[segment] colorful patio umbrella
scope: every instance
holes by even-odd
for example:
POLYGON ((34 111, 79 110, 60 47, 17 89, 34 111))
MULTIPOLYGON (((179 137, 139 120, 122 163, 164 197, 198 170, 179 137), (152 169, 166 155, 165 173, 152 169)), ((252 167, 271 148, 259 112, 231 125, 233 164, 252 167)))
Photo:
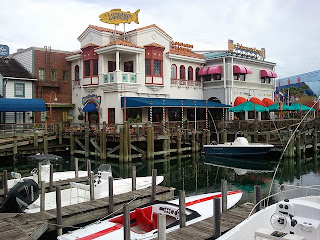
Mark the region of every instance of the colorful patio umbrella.
POLYGON ((315 111, 315 109, 309 107, 301 104, 300 103, 296 103, 296 104, 289 106, 290 110, 295 111, 309 111, 311 108, 311 111, 315 111))
POLYGON ((249 101, 255 104, 257 104, 261 106, 264 106, 262 101, 258 98, 254 97, 252 97, 249 101))
MULTIPOLYGON (((271 113, 272 112, 280 111, 279 108, 279 103, 276 103, 272 105, 267 107, 271 113)), ((282 104, 282 111, 289 111, 291 110, 289 106, 285 104, 282 104)))
POLYGON ((268 111, 268 108, 261 106, 257 104, 255 104, 251 102, 247 101, 248 102, 243 103, 227 110, 230 112, 239 112, 252 111, 261 112, 268 111))
POLYGON ((274 101, 272 99, 268 98, 264 98, 262 101, 262 102, 264 105, 262 106, 268 107, 274 104, 274 101))
POLYGON ((234 106, 240 105, 241 104, 247 101, 247 99, 243 97, 240 96, 236 98, 234 102, 234 106))

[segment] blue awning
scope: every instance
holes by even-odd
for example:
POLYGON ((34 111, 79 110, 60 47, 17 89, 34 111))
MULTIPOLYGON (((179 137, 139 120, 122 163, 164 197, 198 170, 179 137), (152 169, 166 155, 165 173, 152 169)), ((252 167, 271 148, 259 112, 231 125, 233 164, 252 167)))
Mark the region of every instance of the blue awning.
MULTIPOLYGON (((126 97, 126 108, 150 107, 182 107, 198 107, 219 108, 227 108, 232 107, 232 106, 219 103, 205 100, 191 99, 181 99, 159 98, 154 98, 132 97, 126 97)), ((124 105, 124 97, 122 97, 121 100, 121 106, 123 109, 124 105)))
POLYGON ((95 103, 89 103, 81 110, 84 112, 97 112, 97 108, 95 107, 97 107, 95 103))
POLYGON ((30 111, 35 112, 46 111, 46 105, 43 99, 20 99, 0 98, 0 112, 28 112, 30 111))

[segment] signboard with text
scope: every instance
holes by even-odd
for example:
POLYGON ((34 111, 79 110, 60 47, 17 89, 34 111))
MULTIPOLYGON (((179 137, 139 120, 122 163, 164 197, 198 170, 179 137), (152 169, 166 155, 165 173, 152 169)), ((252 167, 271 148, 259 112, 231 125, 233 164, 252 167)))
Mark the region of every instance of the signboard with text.
POLYGON ((9 54, 9 47, 6 45, 1 45, 0 43, 0 57, 7 57, 9 54))
POLYGON ((253 58, 261 58, 263 61, 265 58, 265 49, 263 48, 261 48, 261 50, 254 48, 250 47, 246 47, 241 44, 237 43, 233 43, 233 40, 228 39, 228 50, 229 52, 233 52, 239 55, 240 55, 253 58))

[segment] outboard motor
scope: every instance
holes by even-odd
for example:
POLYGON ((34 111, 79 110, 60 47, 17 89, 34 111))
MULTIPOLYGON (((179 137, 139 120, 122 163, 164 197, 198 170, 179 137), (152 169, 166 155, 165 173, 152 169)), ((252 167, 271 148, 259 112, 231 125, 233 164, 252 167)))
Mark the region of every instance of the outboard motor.
POLYGON ((23 179, 25 180, 19 182, 11 188, 1 207, 0 208, 0 213, 20 213, 24 211, 27 207, 39 198, 39 187, 37 183, 33 180, 31 179, 23 179))

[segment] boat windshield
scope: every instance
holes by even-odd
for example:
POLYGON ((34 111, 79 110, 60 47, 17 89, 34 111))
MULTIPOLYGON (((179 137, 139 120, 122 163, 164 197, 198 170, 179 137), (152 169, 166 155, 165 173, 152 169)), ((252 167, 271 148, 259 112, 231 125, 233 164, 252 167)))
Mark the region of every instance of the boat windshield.
POLYGON ((111 167, 111 165, 107 164, 101 164, 98 169, 98 173, 99 171, 102 172, 112 172, 111 167))

